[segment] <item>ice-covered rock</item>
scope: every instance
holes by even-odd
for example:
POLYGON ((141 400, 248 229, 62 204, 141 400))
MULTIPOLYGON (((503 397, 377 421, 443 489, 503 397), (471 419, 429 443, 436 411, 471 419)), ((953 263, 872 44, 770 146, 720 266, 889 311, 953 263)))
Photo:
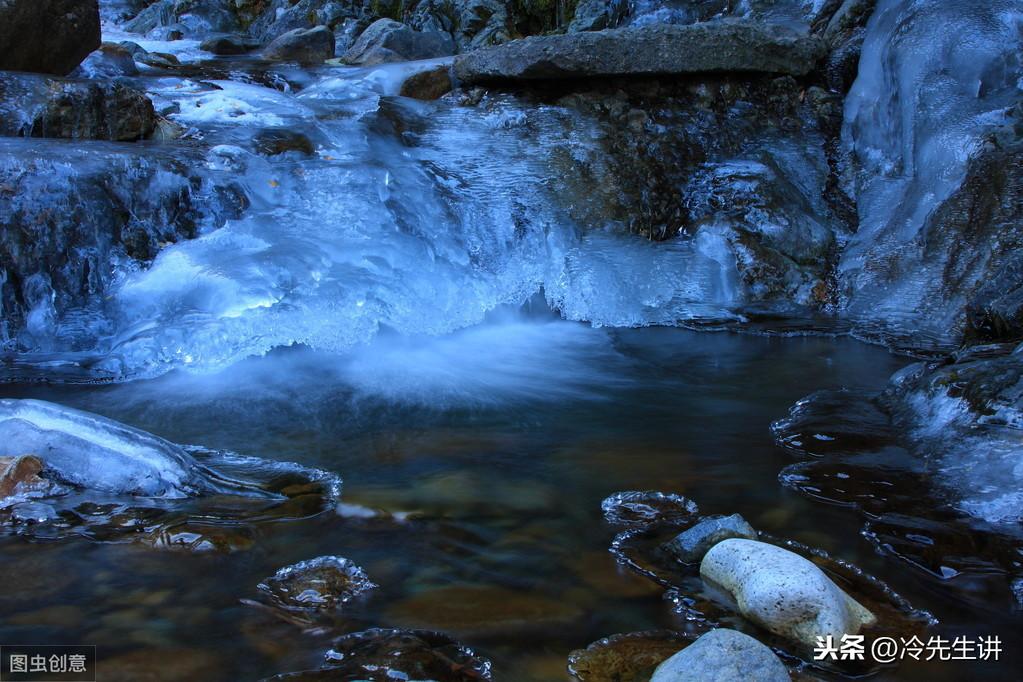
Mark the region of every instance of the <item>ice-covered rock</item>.
POLYGON ((348 559, 335 556, 325 556, 301 562, 281 569, 258 585, 258 589, 269 597, 274 605, 286 610, 309 611, 321 611, 335 609, 359 595, 375 587, 363 570, 348 559))
POLYGON ((981 3, 964 0, 880 0, 868 24, 857 79, 846 101, 844 143, 855 163, 849 179, 858 202, 859 228, 842 255, 837 274, 847 314, 857 322, 859 334, 920 348, 953 346, 962 336, 967 298, 980 284, 993 277, 1003 280, 1002 289, 1014 288, 1017 281, 998 267, 1019 240, 1016 228, 1010 231, 1007 245, 999 225, 1018 209, 1019 178, 1006 183, 997 178, 1006 172, 983 160, 1016 135, 1011 120, 1020 101, 1021 45, 1020 25, 1023 5, 1019 0, 993 0, 981 3), (988 182, 988 173, 996 173, 996 183, 988 182))
POLYGON ((768 647, 749 636, 734 630, 721 628, 703 635, 693 643, 660 664, 649 682, 687 682, 691 681, 724 682, 788 682, 791 678, 783 663, 768 647))
POLYGON ((0 399, 0 457, 33 454, 43 462, 47 476, 64 483, 89 490, 116 494, 171 498, 189 497, 218 490, 221 486, 209 480, 203 468, 183 449, 155 436, 97 415, 38 400, 0 399))
POLYGON ((742 615, 768 630, 812 650, 818 637, 831 635, 838 641, 845 635, 858 634, 863 627, 877 622, 875 616, 837 586, 813 563, 795 553, 772 544, 746 539, 729 539, 716 544, 704 557, 700 567, 701 577, 727 591, 735 600, 742 615))

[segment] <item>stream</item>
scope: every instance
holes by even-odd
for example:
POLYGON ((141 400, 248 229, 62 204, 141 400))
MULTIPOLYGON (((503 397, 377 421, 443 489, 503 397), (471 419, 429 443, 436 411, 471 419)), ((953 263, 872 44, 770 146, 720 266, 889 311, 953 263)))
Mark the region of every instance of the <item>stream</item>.
MULTIPOLYGON (((887 441, 865 456, 813 469, 817 453, 777 425, 798 401, 823 389, 873 396, 915 358, 852 337, 897 343, 917 328, 937 350, 949 350, 948 319, 883 317, 927 296, 928 269, 920 268, 902 291, 869 267, 879 257, 862 240, 907 229, 917 215, 892 228, 877 207, 924 191, 881 173, 859 233, 843 233, 838 277, 852 272, 866 294, 852 301, 848 318, 795 319, 771 308, 766 323, 752 324, 725 223, 702 228, 694 238, 647 240, 601 214, 606 200, 594 186, 563 181, 576 167, 598 168, 605 152, 596 120, 554 98, 530 97, 511 89, 425 102, 397 95, 407 75, 449 63, 447 58, 366 67, 270 63, 248 56, 211 58, 195 40, 156 41, 104 23, 104 41, 129 41, 180 60, 175 70, 148 67, 129 79, 181 133, 174 144, 0 138, 0 171, 30 161, 42 177, 17 198, 19 208, 51 201, 59 186, 110 172, 104 191, 158 207, 169 192, 200 208, 194 238, 159 242, 148 268, 98 249, 80 254, 115 273, 85 305, 63 305, 57 277, 34 280, 17 339, 4 326, 0 398, 35 398, 98 414, 182 445, 249 458, 339 478, 341 492, 319 507, 292 506, 278 517, 221 514, 198 505, 153 530, 134 516, 49 533, 25 519, 0 530, 0 641, 97 644, 104 679, 237 681, 317 668, 336 636, 382 626, 443 631, 490 660, 498 682, 566 682, 568 654, 612 634, 660 629, 699 634, 711 622, 673 604, 663 587, 625 566, 609 550, 618 530, 602 514, 601 501, 620 491, 661 491, 685 495, 705 514, 742 514, 757 530, 822 550, 877 579, 931 620, 929 636, 1001 636, 1005 655, 997 661, 907 661, 869 671, 877 681, 1018 680, 1023 669, 1022 549, 1015 496, 979 520, 920 511, 948 503, 947 491, 918 489, 920 469, 907 449, 887 441), (377 585, 323 620, 299 622, 266 606, 256 586, 286 565, 333 554, 351 560, 377 585)), ((803 201, 827 174, 823 154, 804 150, 797 137, 774 132, 757 138, 756 155, 706 171, 706 187, 755 194, 777 172, 789 183, 771 190, 809 216, 807 233, 823 232, 823 200, 803 201)), ((847 126, 876 126, 878 139, 900 132, 871 119, 871 95, 887 86, 876 50, 847 102, 847 126)), ((870 439, 880 430, 867 414, 816 421, 818 445, 835 440, 828 428, 870 439)), ((941 150, 905 143, 920 164, 963 164, 965 142, 951 134, 941 150)), ((3 104, 5 117, 27 116, 39 103, 30 89, 3 104)), ((854 680, 849 671, 816 670, 822 680, 854 680)), ((757 632, 734 616, 727 626, 757 632)), ((814 279, 791 285, 805 296, 814 279)))

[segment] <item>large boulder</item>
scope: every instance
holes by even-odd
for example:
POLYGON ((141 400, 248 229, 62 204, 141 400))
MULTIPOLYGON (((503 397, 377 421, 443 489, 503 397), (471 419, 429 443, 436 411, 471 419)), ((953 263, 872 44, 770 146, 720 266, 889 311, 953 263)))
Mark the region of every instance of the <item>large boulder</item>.
POLYGON ((419 32, 399 22, 388 19, 380 19, 369 26, 346 53, 343 59, 346 63, 356 65, 368 65, 443 57, 453 54, 454 45, 450 35, 434 31, 419 32))
POLYGON ((305 64, 321 63, 334 57, 335 40, 333 32, 325 26, 319 26, 311 29, 295 29, 280 36, 271 42, 263 51, 262 55, 265 59, 277 61, 294 61, 305 64))
POLYGON ((746 72, 787 74, 801 76, 812 70, 823 53, 823 43, 817 38, 797 33, 781 27, 747 22, 717 21, 685 26, 657 25, 527 38, 461 55, 455 61, 455 75, 463 84, 499 80, 520 80, 665 74, 746 72))
POLYGON ((25 71, 66 75, 76 68, 86 56, 100 46, 101 36, 98 0, 0 0, 0 70, 25 71))
POLYGON ((791 678, 783 663, 768 647, 749 636, 731 629, 717 629, 701 636, 698 640, 659 665, 649 682, 789 682, 791 678))
POLYGON ((837 586, 812 562, 786 549, 766 543, 747 539, 728 539, 715 545, 705 556, 700 567, 701 577, 726 590, 735 600, 742 615, 768 630, 812 650, 818 637, 830 636, 839 641, 843 635, 858 634, 863 627, 877 622, 875 616, 837 586))
POLYGON ((0 97, 17 102, 17 115, 0 117, 0 134, 12 136, 121 141, 135 141, 150 137, 156 128, 158 119, 151 101, 145 94, 123 83, 115 81, 85 81, 54 79, 42 76, 13 74, 0 79, 0 97))

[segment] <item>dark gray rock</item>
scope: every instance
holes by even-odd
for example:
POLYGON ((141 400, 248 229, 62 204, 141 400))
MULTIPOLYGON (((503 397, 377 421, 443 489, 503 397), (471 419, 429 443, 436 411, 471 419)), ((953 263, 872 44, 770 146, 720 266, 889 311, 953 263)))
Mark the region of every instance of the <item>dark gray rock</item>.
POLYGON ((282 35, 274 40, 264 48, 262 55, 265 59, 277 61, 294 61, 306 64, 320 63, 334 57, 335 41, 333 32, 325 26, 319 26, 311 29, 296 29, 282 35))
POLYGON ((87 55, 100 46, 101 38, 99 9, 97 0, 0 0, 0 70, 26 71, 62 75, 67 75, 77 67, 87 55))
POLYGON ((458 56, 455 62, 455 75, 463 84, 497 80, 518 80, 663 74, 745 72, 803 75, 812 70, 823 53, 823 43, 818 39, 773 26, 744 22, 717 21, 687 26, 658 25, 528 38, 458 56))
POLYGON ((258 44, 249 40, 242 36, 233 34, 227 34, 209 37, 200 44, 200 49, 207 52, 220 56, 228 56, 245 54, 257 48, 258 44))
POLYGON ((664 545, 664 549, 684 563, 698 563, 715 544, 729 538, 741 538, 753 540, 757 539, 757 533, 740 515, 735 514, 728 516, 708 517, 689 528, 664 545))
POLYGON ((573 18, 567 28, 567 32, 596 31, 617 27, 623 17, 626 10, 626 3, 615 0, 581 0, 576 6, 573 18))
POLYGON ((171 40, 176 39, 171 32, 177 31, 177 37, 202 38, 215 34, 238 33, 242 27, 231 5, 223 0, 159 0, 144 9, 133 19, 125 25, 125 30, 135 33, 152 35, 159 38, 171 40))
POLYGON ((450 35, 433 31, 423 32, 417 31, 401 23, 388 19, 380 19, 369 26, 359 37, 343 58, 346 63, 356 65, 365 65, 435 58, 453 54, 454 45, 450 35))
POLYGON ((769 648, 752 637, 730 629, 716 629, 702 636, 684 649, 662 663, 656 670, 649 682, 790 682, 790 676, 783 663, 769 648))
POLYGON ((482 47, 506 43, 517 33, 509 6, 501 0, 424 0, 417 4, 407 23, 417 30, 424 32, 439 32, 449 35, 454 39, 456 51, 465 52, 482 47))

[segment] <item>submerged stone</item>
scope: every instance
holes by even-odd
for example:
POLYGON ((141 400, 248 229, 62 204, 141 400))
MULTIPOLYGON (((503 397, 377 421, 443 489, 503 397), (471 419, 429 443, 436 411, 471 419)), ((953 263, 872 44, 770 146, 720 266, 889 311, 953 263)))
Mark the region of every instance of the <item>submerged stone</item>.
POLYGON ((298 563, 281 569, 258 585, 258 589, 269 596, 273 604, 286 610, 309 611, 324 611, 337 608, 359 595, 375 587, 363 570, 348 559, 336 556, 324 556, 298 563))
POLYGON ((670 631, 649 631, 611 635, 591 644, 584 649, 576 650, 569 655, 568 671, 581 682, 648 682, 653 671, 664 661, 673 655, 687 640, 682 634, 670 631))
POLYGON ((766 646, 749 636, 730 629, 716 629, 702 636, 695 642, 662 663, 655 672, 649 682, 688 682, 692 681, 723 682, 789 682, 791 678, 781 660, 766 646))
POLYGON ((742 539, 729 539, 714 545, 701 562, 700 573, 703 578, 727 591, 735 600, 742 615, 759 625, 810 650, 815 646, 818 637, 831 636, 838 641, 845 635, 858 634, 863 627, 876 623, 876 617, 841 589, 815 564, 793 552, 767 543, 742 539))
POLYGON ((491 663, 467 647, 440 633, 419 630, 371 629, 342 636, 334 641, 331 649, 327 652, 325 665, 321 669, 278 675, 270 679, 278 681, 357 680, 368 682, 391 682, 395 680, 430 680, 434 682, 477 682, 491 680, 491 663))
POLYGON ((664 545, 664 549, 684 563, 698 563, 713 546, 722 541, 731 538, 742 538, 752 540, 757 539, 757 533, 740 515, 735 514, 726 517, 722 516, 705 518, 664 545))

